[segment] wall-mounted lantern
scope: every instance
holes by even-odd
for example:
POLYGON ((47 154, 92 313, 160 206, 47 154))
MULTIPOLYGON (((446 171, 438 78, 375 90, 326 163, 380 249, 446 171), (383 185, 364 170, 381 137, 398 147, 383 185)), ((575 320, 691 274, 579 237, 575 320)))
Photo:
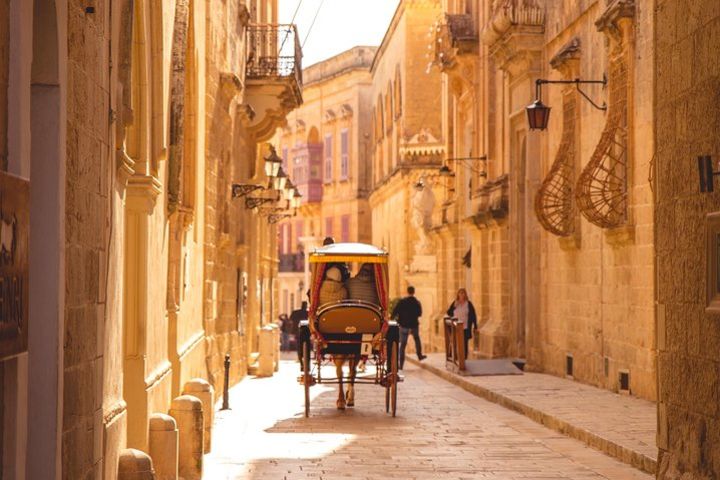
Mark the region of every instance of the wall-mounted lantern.
POLYGON ((253 192, 260 190, 266 190, 271 189, 282 190, 287 176, 281 169, 282 159, 278 157, 274 146, 269 145, 270 154, 264 158, 264 172, 268 178, 268 182, 267 186, 252 183, 244 184, 233 184, 231 188, 232 198, 237 198, 246 196, 253 192))
POLYGON ((583 80, 579 79, 569 80, 558 80, 536 79, 536 97, 534 102, 526 107, 529 127, 532 130, 544 130, 548 127, 551 107, 545 105, 542 101, 542 85, 547 84, 575 84, 578 92, 595 108, 599 110, 606 111, 607 107, 605 103, 601 105, 596 104, 580 87, 581 84, 602 84, 604 87, 607 83, 607 78, 604 76, 602 80, 583 80))
POLYGON ((275 147, 269 144, 270 154, 266 157, 264 157, 265 163, 265 173, 268 178, 273 178, 277 177, 280 171, 282 163, 282 159, 277 155, 275 147))

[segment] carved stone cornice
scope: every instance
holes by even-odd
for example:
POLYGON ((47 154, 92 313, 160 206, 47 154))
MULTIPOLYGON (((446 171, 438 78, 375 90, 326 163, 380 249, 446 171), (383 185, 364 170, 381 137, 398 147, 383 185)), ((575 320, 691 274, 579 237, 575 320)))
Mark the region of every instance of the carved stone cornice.
POLYGON ((595 24, 599 31, 605 33, 614 45, 613 49, 618 48, 622 48, 624 36, 622 26, 623 20, 631 22, 635 16, 636 10, 635 0, 609 0, 605 10, 598 19, 595 24))
POLYGON ((559 71, 567 79, 573 79, 579 77, 580 43, 579 38, 575 37, 565 45, 551 58, 550 63, 552 68, 559 71))

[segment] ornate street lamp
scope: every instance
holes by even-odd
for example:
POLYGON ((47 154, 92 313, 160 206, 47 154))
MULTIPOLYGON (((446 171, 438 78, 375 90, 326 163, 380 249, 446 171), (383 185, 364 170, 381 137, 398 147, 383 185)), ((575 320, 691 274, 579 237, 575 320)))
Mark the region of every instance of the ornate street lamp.
POLYGON ((271 154, 264 158, 265 161, 264 168, 265 173, 268 178, 268 182, 267 186, 252 183, 244 184, 233 184, 231 188, 232 190, 232 198, 244 197, 258 190, 267 190, 273 188, 277 190, 282 190, 287 176, 281 169, 282 159, 277 155, 275 147, 271 144, 267 144, 271 154), (282 175, 285 179, 277 179, 282 175))
POLYGON ((291 179, 288 179, 285 186, 284 191, 283 189, 284 199, 289 202, 288 203, 289 205, 292 200, 294 196, 295 191, 295 187, 290 180, 291 179))
POLYGON ((551 108, 545 105, 542 101, 542 85, 547 84, 574 84, 578 92, 594 107, 599 110, 606 111, 607 107, 605 103, 601 105, 596 104, 584 91, 580 89, 580 84, 602 84, 604 87, 607 83, 607 78, 604 76, 602 80, 582 80, 578 78, 571 80, 558 80, 536 79, 536 98, 534 102, 525 108, 528 118, 528 122, 530 130, 544 130, 548 127, 550 112, 551 108))
POLYGON ((545 105, 539 97, 530 105, 526 107, 526 110, 528 118, 528 122, 530 130, 545 130, 548 125, 551 108, 545 105))
POLYGON ((287 175, 280 166, 279 170, 272 180, 273 188, 279 192, 283 191, 286 183, 288 179, 287 175))
POLYGON ((265 163, 265 173, 268 178, 273 178, 277 177, 281 168, 282 163, 282 159, 277 155, 275 147, 271 145, 269 145, 270 154, 266 157, 264 157, 265 163))
POLYGON ((299 208, 302 196, 299 192, 297 188, 298 187, 295 187, 293 197, 291 201, 291 206, 294 210, 295 209, 299 208))

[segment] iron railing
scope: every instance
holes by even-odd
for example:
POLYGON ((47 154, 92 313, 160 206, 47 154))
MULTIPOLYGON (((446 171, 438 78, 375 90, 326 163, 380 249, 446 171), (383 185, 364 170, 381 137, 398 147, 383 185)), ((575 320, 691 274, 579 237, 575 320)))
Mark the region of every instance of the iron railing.
POLYGON ((295 24, 255 24, 248 27, 248 40, 246 76, 251 79, 278 78, 294 77, 299 87, 302 85, 302 52, 295 24))

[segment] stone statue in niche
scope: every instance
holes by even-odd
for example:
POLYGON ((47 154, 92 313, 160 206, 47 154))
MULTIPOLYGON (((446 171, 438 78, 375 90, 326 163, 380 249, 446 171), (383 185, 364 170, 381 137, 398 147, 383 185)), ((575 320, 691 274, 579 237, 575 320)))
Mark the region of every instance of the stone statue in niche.
POLYGON ((415 255, 428 255, 432 253, 432 246, 427 233, 431 226, 432 220, 432 214, 435 204, 435 197, 431 186, 422 178, 417 182, 415 193, 411 201, 411 224, 417 233, 418 239, 414 246, 415 255))

